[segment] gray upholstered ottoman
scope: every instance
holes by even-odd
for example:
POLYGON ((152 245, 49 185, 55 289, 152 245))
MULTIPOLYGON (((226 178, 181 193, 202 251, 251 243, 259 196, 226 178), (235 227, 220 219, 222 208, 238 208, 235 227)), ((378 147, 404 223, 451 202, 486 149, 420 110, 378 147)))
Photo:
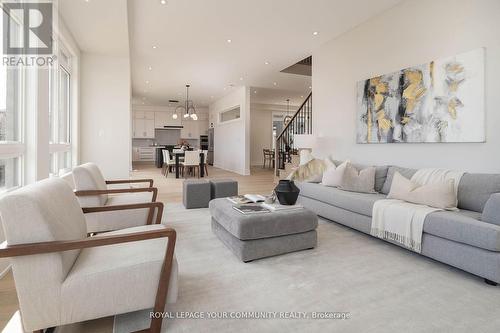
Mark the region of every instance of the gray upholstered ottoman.
POLYGON ((205 180, 201 180, 194 179, 192 180, 185 180, 183 183, 183 202, 184 206, 188 209, 197 208, 207 208, 210 200, 210 184, 205 180))
POLYGON ((232 208, 233 204, 228 199, 216 199, 209 202, 209 206, 212 219, 212 230, 225 245, 241 260, 245 262, 286 253, 313 248, 317 245, 317 235, 316 230, 318 223, 318 218, 313 212, 307 209, 252 214, 244 215, 232 208))
POLYGON ((238 182, 230 179, 210 179, 211 195, 211 199, 222 198, 234 196, 238 195, 238 182))

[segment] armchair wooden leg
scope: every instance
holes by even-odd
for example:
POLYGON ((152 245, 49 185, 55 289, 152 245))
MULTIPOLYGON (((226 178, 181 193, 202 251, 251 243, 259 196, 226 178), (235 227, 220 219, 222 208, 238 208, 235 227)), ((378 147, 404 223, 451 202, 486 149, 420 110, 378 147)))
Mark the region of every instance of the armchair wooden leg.
MULTIPOLYGON (((176 235, 174 232, 173 237, 168 237, 168 243, 165 258, 163 264, 161 273, 154 307, 153 312, 164 312, 167 298, 168 294, 169 282, 172 268, 174 251, 176 240, 176 235)), ((160 318, 152 318, 149 331, 151 333, 160 333, 162 325, 163 319, 161 315, 160 318)))

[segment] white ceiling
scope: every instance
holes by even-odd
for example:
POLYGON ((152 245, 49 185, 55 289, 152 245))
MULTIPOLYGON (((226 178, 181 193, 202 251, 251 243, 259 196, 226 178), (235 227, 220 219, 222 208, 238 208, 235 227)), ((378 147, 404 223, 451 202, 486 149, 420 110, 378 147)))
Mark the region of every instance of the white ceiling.
POLYGON ((128 18, 124 6, 127 0, 60 0, 60 9, 65 21, 83 52, 116 55, 130 54, 133 95, 147 104, 166 105, 169 99, 183 99, 185 94, 185 83, 191 83, 190 95, 197 105, 204 106, 230 92, 235 87, 244 85, 263 90, 266 100, 282 100, 293 92, 299 96, 308 94, 311 83, 310 77, 292 74, 280 73, 281 70, 312 54, 313 50, 329 40, 338 36, 359 24, 397 4, 400 0, 170 0, 164 6, 157 0, 128 0, 128 18), (319 35, 312 35, 315 30, 319 35))
POLYGON ((127 11, 127 0, 62 0, 58 0, 58 7, 66 25, 71 32, 82 52, 114 56, 129 56, 129 41, 127 11))
POLYGON ((266 88, 252 87, 251 89, 250 100, 252 104, 268 104, 281 105, 286 106, 287 104, 286 99, 290 99, 290 103, 291 109, 295 109, 302 104, 308 94, 308 86, 305 92, 286 90, 270 88, 266 88))
POLYGON ((394 5, 401 0, 206 0, 169 0, 165 6, 158 0, 129 0, 129 24, 132 71, 133 94, 140 97, 145 96, 147 103, 164 104, 170 99, 184 97, 184 84, 192 84, 191 94, 196 103, 204 105, 230 92, 230 84, 274 89, 274 88, 306 94, 311 83, 310 78, 299 75, 280 73, 281 70, 310 55, 315 48, 394 5), (320 32, 317 36, 313 36, 314 31, 320 32))

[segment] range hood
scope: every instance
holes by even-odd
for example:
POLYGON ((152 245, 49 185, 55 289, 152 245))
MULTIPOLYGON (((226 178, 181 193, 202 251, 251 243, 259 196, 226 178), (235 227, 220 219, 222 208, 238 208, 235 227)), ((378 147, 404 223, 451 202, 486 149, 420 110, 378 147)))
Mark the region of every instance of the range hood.
POLYGON ((161 129, 170 129, 174 130, 177 129, 181 129, 184 127, 181 125, 177 126, 163 126, 163 128, 158 128, 161 129))

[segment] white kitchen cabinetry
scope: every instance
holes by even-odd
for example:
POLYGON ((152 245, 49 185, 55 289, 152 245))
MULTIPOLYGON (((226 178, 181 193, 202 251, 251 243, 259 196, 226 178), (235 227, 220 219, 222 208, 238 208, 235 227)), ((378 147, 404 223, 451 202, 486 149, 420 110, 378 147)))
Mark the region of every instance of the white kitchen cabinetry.
POLYGON ((135 111, 133 121, 133 138, 155 138, 155 113, 146 111, 135 111))
POLYGON ((181 138, 186 139, 199 139, 200 134, 201 135, 207 135, 208 133, 208 121, 204 120, 184 120, 182 123, 183 128, 181 130, 181 138))
POLYGON ((155 112, 155 128, 164 128, 164 126, 181 126, 182 124, 180 117, 179 116, 176 120, 172 118, 173 112, 166 111, 162 112, 155 112))
POLYGON ((153 147, 133 147, 132 153, 133 161, 154 161, 155 159, 155 148, 153 147))
POLYGON ((191 120, 184 120, 182 123, 183 128, 181 130, 181 138, 186 139, 195 139, 199 138, 197 123, 197 121, 191 120))

